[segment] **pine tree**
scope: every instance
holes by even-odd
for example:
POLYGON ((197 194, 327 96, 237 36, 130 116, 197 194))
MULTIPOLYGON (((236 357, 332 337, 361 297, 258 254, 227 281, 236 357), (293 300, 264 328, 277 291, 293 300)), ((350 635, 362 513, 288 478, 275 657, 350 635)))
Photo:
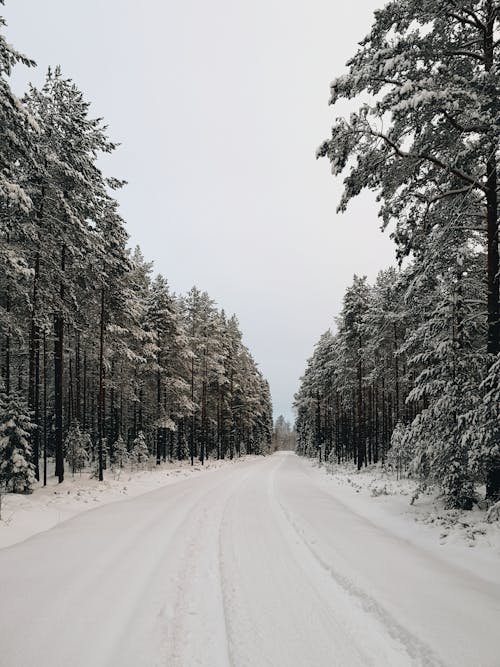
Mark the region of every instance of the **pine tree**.
POLYGON ((81 431, 79 423, 75 421, 71 425, 65 439, 65 455, 73 475, 77 472, 81 472, 89 460, 89 454, 91 447, 91 442, 89 434, 81 431))
POLYGON ((33 431, 36 427, 31 420, 31 416, 26 403, 18 394, 3 394, 0 398, 0 481, 3 487, 15 493, 30 493, 35 482, 35 469, 32 460, 31 438, 33 431))
MULTIPOLYGON (((36 159, 36 144, 39 128, 35 120, 12 91, 9 81, 13 67, 19 63, 29 67, 36 65, 33 61, 15 50, 7 41, 4 35, 0 32, 0 264, 2 268, 0 279, 0 323, 1 357, 0 370, 7 393, 11 393, 11 366, 14 340, 20 345, 22 340, 23 314, 18 304, 28 302, 30 271, 27 257, 30 243, 33 237, 31 218, 33 203, 26 185, 26 176, 36 159)), ((0 29, 5 28, 5 20, 0 15, 0 29)))
POLYGON ((366 92, 373 96, 373 104, 363 104, 348 120, 340 119, 333 128, 331 139, 324 141, 317 154, 329 157, 334 175, 349 169, 341 209, 364 188, 376 189, 383 203, 381 211, 385 224, 395 220, 396 228, 395 236, 401 254, 408 254, 424 237, 428 211, 443 202, 461 196, 464 201, 474 200, 487 223, 481 230, 487 257, 484 267, 488 288, 486 301, 488 317, 487 352, 496 356, 500 351, 497 155, 500 135, 500 110, 496 102, 498 94, 498 75, 496 71, 499 60, 500 44, 495 38, 500 17, 494 0, 450 3, 446 6, 437 0, 390 2, 376 13, 374 25, 358 51, 348 63, 348 73, 334 80, 331 86, 331 105, 343 98, 351 98, 366 92))
POLYGON ((148 461, 150 454, 146 441, 144 434, 141 430, 139 432, 133 443, 133 446, 130 454, 130 458, 138 465, 142 465, 148 461))
MULTIPOLYGON (((45 284, 45 308, 49 307, 53 313, 54 339, 54 393, 56 470, 60 483, 64 478, 63 442, 65 426, 64 422, 65 368, 66 358, 64 340, 68 324, 74 323, 75 314, 71 304, 78 300, 79 278, 89 268, 88 261, 95 249, 89 221, 97 221, 102 213, 102 202, 107 199, 106 192, 107 184, 96 164, 97 154, 114 150, 114 145, 108 140, 100 119, 89 118, 89 104, 72 81, 63 77, 60 68, 48 71, 42 90, 32 87, 24 102, 41 129, 38 145, 44 159, 32 176, 31 191, 37 206, 38 235, 35 246, 34 267, 34 293, 39 291, 41 282, 45 284)), ((36 310, 38 303, 33 302, 33 316, 35 323, 39 316, 36 310)), ((32 344, 38 339, 35 334, 32 344)))
MULTIPOLYGON (((176 299, 170 293, 166 279, 159 274, 152 282, 148 300, 148 307, 146 319, 148 328, 155 335, 155 352, 156 360, 153 370, 155 375, 156 393, 156 463, 160 465, 162 457, 166 461, 167 451, 167 441, 169 437, 172 445, 172 435, 177 429, 174 419, 182 415, 181 405, 188 399, 189 386, 185 379, 189 354, 188 349, 188 342, 176 299)), ((168 455, 172 458, 172 450, 168 455)))
POLYGON ((37 477, 39 456, 43 450, 43 477, 46 484, 48 463, 54 454, 58 481, 64 481, 64 442, 68 440, 68 460, 74 470, 81 464, 73 421, 78 422, 81 433, 91 433, 98 452, 92 451, 97 476, 102 480, 107 458, 107 441, 121 450, 147 433, 159 464, 168 457, 185 458, 187 442, 192 459, 196 453, 202 461, 209 456, 268 450, 272 423, 272 410, 269 388, 244 344, 235 318, 228 322, 207 293, 195 289, 185 298, 170 293, 166 279, 153 276, 153 265, 144 258, 139 248, 128 251, 126 230, 113 194, 124 182, 104 176, 98 165, 100 155, 114 150, 102 120, 90 117, 89 104, 72 80, 64 77, 60 69, 49 70, 41 88, 31 86, 21 101, 12 94, 7 80, 15 63, 34 64, 11 48, 0 34, 0 133, 5 140, 0 147, 0 260, 4 270, 0 278, 0 372, 8 393, 13 394, 13 376, 20 396, 26 397, 37 428, 32 432, 33 460, 37 477))
POLYGON ((126 444, 121 435, 120 434, 118 438, 112 447, 113 453, 113 462, 121 468, 126 464, 129 458, 129 453, 126 444))
MULTIPOLYGON (((494 0, 447 3, 407 1, 389 3, 376 14, 372 29, 348 64, 348 72, 331 83, 331 103, 369 93, 371 102, 362 104, 350 118, 337 120, 330 139, 322 144, 317 155, 329 157, 334 175, 347 172, 340 210, 365 187, 377 192, 382 205, 380 211, 384 226, 394 222, 398 257, 413 256, 413 283, 431 289, 433 300, 426 299, 433 315, 431 322, 415 322, 409 340, 419 337, 410 370, 414 377, 406 376, 407 392, 414 378, 418 380, 402 416, 414 418, 414 427, 406 432, 408 438, 424 438, 428 453, 441 451, 437 465, 422 464, 431 475, 441 466, 440 480, 449 503, 469 506, 474 483, 470 456, 474 458, 477 476, 485 476, 489 499, 500 497, 500 460, 495 449, 497 431, 490 407, 498 375, 494 369, 500 349, 500 331, 497 166, 500 131, 498 99, 498 71, 500 42, 496 38, 500 16, 494 0), (456 283, 445 279, 436 287, 429 260, 445 248, 448 269, 456 283), (428 426, 436 420, 439 426, 434 432, 440 443, 438 450, 429 444, 428 426), (443 402, 422 390, 422 386, 445 387, 443 402), (438 344, 438 350, 418 349, 424 332, 438 344), (457 380, 467 359, 473 365, 464 385, 457 380), (465 315, 449 316, 459 305, 465 315), (467 447, 461 440, 468 427, 467 447), (475 442, 471 435, 475 431, 481 435, 475 442), (473 333, 463 324, 472 322, 473 333)), ((401 390, 388 411, 397 417, 402 409, 401 390)), ((384 416, 390 431, 394 425, 384 416)), ((403 341, 403 355, 409 341, 403 341)))

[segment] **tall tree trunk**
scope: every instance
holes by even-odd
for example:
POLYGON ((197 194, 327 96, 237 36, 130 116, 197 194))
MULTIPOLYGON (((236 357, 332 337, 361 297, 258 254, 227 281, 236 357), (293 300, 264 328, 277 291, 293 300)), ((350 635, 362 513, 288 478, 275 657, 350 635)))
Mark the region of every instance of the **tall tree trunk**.
POLYGON ((82 418, 82 427, 84 431, 87 430, 87 426, 88 422, 87 417, 87 400, 88 390, 87 383, 88 385, 87 360, 87 352, 85 348, 84 352, 83 363, 83 393, 82 418))
POLYGON ((100 329, 99 364, 99 387, 98 410, 98 475, 99 481, 103 481, 104 459, 103 437, 104 425, 104 410, 105 406, 104 389, 104 343, 105 321, 105 292, 104 287, 101 287, 100 329))
POLYGON ((61 310, 54 316, 54 330, 55 334, 54 349, 54 404, 55 426, 56 472, 59 483, 64 482, 63 430, 63 387, 64 365, 64 319, 62 311, 65 295, 64 277, 65 267, 65 257, 66 249, 64 245, 61 250, 61 270, 63 278, 60 284, 60 304, 61 310))
MULTIPOLYGON (((6 394, 9 395, 11 391, 11 342, 10 323, 7 321, 7 332, 5 338, 4 372, 3 372, 6 394)), ((9 318, 11 307, 10 290, 10 286, 8 283, 5 302, 5 310, 9 318)))
POLYGON ((362 362, 359 358, 357 373, 358 376, 357 397, 357 467, 359 471, 361 469, 366 459, 366 444, 364 440, 363 415, 362 377, 362 362))
MULTIPOLYGON (((74 387, 73 389, 74 381, 74 373, 73 368, 74 364, 71 353, 68 358, 68 372, 67 395, 67 409, 66 407, 67 422, 69 425, 72 421, 74 416, 74 387)), ((70 332, 68 326, 67 333, 67 337, 69 343, 70 340, 70 332)))
POLYGON ((204 349, 203 381, 202 388, 202 403, 201 426, 200 461, 203 466, 206 452, 207 428, 207 356, 206 349, 204 349))
POLYGON ((81 366, 80 343, 80 331, 76 330, 75 353, 75 412, 77 421, 82 425, 81 393, 81 366))
MULTIPOLYGON (((488 147, 490 151, 487 162, 487 213, 488 305, 488 341, 487 350, 490 355, 491 363, 498 354, 500 350, 499 291, 499 264, 498 225, 497 168, 496 157, 497 145, 493 144, 488 147)), ((486 0, 486 15, 484 45, 485 70, 489 73, 494 66, 495 31, 495 22, 498 10, 493 0, 486 0)), ((496 501, 500 496, 500 460, 496 456, 489 464, 487 473, 486 488, 486 497, 496 501)))
POLYGON ((191 394, 192 410, 190 436, 190 457, 191 465, 194 466, 194 450, 195 428, 195 421, 194 398, 194 357, 191 361, 191 394))
POLYGON ((156 446, 156 465, 161 465, 161 434, 162 430, 161 425, 161 412, 162 408, 161 401, 161 372, 160 359, 158 354, 157 363, 158 367, 157 374, 157 413, 156 446))
POLYGON ((40 348, 39 333, 37 325, 38 291, 38 285, 40 265, 40 257, 38 251, 35 258, 33 282, 29 347, 28 395, 28 403, 34 414, 34 420, 36 427, 33 434, 33 460, 35 467, 35 475, 37 480, 40 480, 39 462, 40 454, 40 436, 39 393, 39 362, 40 348))
MULTIPOLYGON (((498 237, 498 220, 497 175, 496 152, 498 147, 495 142, 488 146, 489 152, 486 165, 487 187, 487 222, 488 296, 488 353, 497 356, 500 350, 499 296, 499 260, 498 237)), ((496 17, 498 10, 493 0, 486 0, 486 17, 484 39, 484 59, 486 72, 490 72, 494 66, 495 33, 494 35, 496 17)))
POLYGON ((393 340, 394 348, 394 361, 395 383, 395 418, 396 424, 400 419, 400 381, 399 360, 397 352, 399 344, 398 342, 397 333, 396 323, 394 323, 393 328, 394 342, 393 340))
POLYGON ((230 460, 232 460, 234 456, 234 439, 235 435, 234 431, 235 427, 234 412, 234 385, 233 370, 231 367, 230 378, 230 396, 229 411, 230 419, 229 442, 229 448, 230 460))
POLYGON ((48 370, 47 357, 47 352, 46 331, 44 328, 43 337, 43 485, 47 486, 47 448, 48 432, 47 389, 47 374, 48 370))

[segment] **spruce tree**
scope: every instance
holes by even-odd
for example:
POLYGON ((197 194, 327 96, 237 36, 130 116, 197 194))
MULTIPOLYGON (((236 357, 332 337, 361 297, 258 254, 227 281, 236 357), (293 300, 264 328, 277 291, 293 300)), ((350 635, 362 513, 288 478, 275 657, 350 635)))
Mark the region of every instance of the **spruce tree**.
POLYGON ((9 395, 4 394, 0 395, 0 479, 3 487, 15 493, 31 493, 35 480, 35 468, 32 462, 32 455, 31 440, 33 431, 36 427, 32 422, 28 406, 23 398, 14 393, 9 395))
POLYGON ((141 429, 137 436, 134 440, 133 445, 130 456, 136 464, 141 465, 145 463, 149 460, 150 454, 143 431, 141 429))

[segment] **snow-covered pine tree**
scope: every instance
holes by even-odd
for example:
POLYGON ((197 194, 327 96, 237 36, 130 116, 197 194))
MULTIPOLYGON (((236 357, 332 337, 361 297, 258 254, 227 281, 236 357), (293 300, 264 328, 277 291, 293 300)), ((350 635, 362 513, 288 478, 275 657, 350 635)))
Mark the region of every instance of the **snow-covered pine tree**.
POLYGON ((372 29, 348 64, 348 72, 334 80, 331 86, 331 105, 343 98, 350 99, 367 92, 373 96, 373 102, 363 104, 348 120, 340 119, 333 128, 331 138, 322 144, 317 155, 329 157, 334 175, 349 169, 341 209, 365 187, 378 191, 383 202, 381 212, 385 225, 394 220, 396 226, 395 237, 403 254, 412 249, 416 235, 426 217, 421 212, 448 198, 473 193, 480 199, 480 208, 487 223, 482 229, 488 258, 483 269, 488 282, 488 353, 495 355, 500 351, 497 177, 496 164, 500 133, 500 110, 497 104, 500 43, 495 37, 500 17, 495 0, 443 3, 438 0, 405 0, 401 2, 389 2, 384 9, 377 11, 372 29))
POLYGON ((367 378, 369 403, 367 412, 371 423, 369 427, 369 453, 372 449, 374 463, 381 459, 383 463, 390 445, 392 425, 411 420, 410 407, 404 405, 406 397, 412 386, 412 375, 408 373, 406 356, 402 349, 411 312, 403 300, 406 287, 405 274, 392 268, 379 272, 370 294, 370 302, 364 320, 364 326, 367 338, 365 361, 367 365, 367 378))
MULTIPOLYGON (((296 425, 298 437, 298 451, 309 456, 317 456, 320 461, 328 457, 333 445, 331 438, 330 402, 333 396, 333 388, 332 384, 335 380, 335 369, 333 364, 336 359, 335 352, 337 347, 342 344, 339 338, 332 335, 331 330, 323 333, 315 346, 313 355, 308 361, 304 375, 301 379, 301 385, 295 397, 295 404, 298 414, 296 425)), ((346 373, 343 378, 348 384, 351 376, 346 373)))
POLYGON ((203 459, 213 453, 267 450, 273 424, 269 388, 248 351, 241 342, 241 333, 233 321, 227 322, 208 295, 200 292, 195 337, 187 339, 192 319, 184 306, 186 300, 169 293, 166 281, 160 277, 153 284, 151 263, 146 261, 139 249, 128 253, 124 225, 111 194, 122 182, 104 177, 96 163, 101 153, 114 150, 101 120, 90 118, 89 105, 73 82, 63 76, 59 68, 49 71, 41 89, 31 86, 21 102, 12 95, 7 81, 14 63, 32 64, 7 44, 0 36, 1 131, 6 140, 0 147, 0 159, 3 163, 0 187, 0 260, 5 272, 0 277, 0 339, 2 362, 0 371, 11 391, 11 368, 16 369, 16 385, 26 398, 39 428, 33 433, 34 459, 38 462, 38 435, 43 443, 45 481, 50 454, 55 453, 57 475, 61 482, 64 474, 63 442, 71 422, 76 418, 83 431, 98 434, 98 472, 101 477, 105 462, 105 441, 115 443, 121 432, 128 443, 142 431, 151 434, 156 430, 156 459, 171 456, 185 457, 186 437, 203 459))
POLYGON ((21 347, 25 312, 19 305, 29 303, 30 272, 28 262, 30 243, 33 237, 32 220, 33 204, 26 183, 26 177, 36 159, 36 145, 39 129, 33 117, 12 91, 9 80, 15 65, 33 66, 35 62, 17 51, 7 40, 3 32, 6 22, 0 15, 0 241, 0 265, 2 269, 0 277, 0 338, 3 361, 1 371, 7 393, 11 393, 11 362, 14 352, 14 343, 21 347))
POLYGON ((283 415, 279 415, 275 422, 273 432, 273 451, 291 450, 295 450, 294 433, 289 422, 285 419, 283 415))
MULTIPOLYGON (((363 103, 349 119, 340 119, 333 128, 331 138, 322 144, 317 155, 329 157, 334 175, 348 170, 340 210, 365 187, 377 191, 382 202, 381 213, 385 225, 395 222, 394 236, 400 257, 413 253, 418 270, 421 252, 436 238, 428 233, 434 224, 452 235, 454 223, 458 222, 469 244, 483 247, 483 290, 476 304, 474 318, 486 310, 487 315, 483 341, 483 366, 491 365, 500 351, 497 167, 500 132, 500 111, 498 104, 500 42, 497 38, 500 17, 496 1, 448 2, 407 0, 402 2, 390 2, 376 14, 372 29, 348 64, 348 72, 334 81, 331 87, 331 103, 369 93, 371 101, 363 103), (448 215, 439 215, 446 207, 448 215)), ((496 498, 500 493, 500 460, 493 456, 488 466, 487 485, 489 495, 496 498)), ((482 427, 487 441, 496 438, 486 434, 488 420, 482 427)))
POLYGON ((129 459, 129 454, 126 443, 121 435, 119 435, 117 440, 114 443, 112 447, 113 455, 113 463, 121 468, 123 468, 129 459))
POLYGON ((65 455, 73 475, 77 472, 81 472, 89 460, 89 454, 91 447, 91 442, 89 434, 81 431, 79 423, 75 420, 70 426, 64 442, 65 455))
POLYGON ((365 367, 366 347, 366 331, 364 323, 369 304, 370 290, 365 277, 360 278, 355 275, 352 286, 347 289, 344 296, 343 307, 339 321, 339 334, 343 341, 349 360, 349 367, 355 372, 355 380, 353 377, 353 414, 355 414, 355 438, 357 457, 357 466, 359 470, 367 462, 365 417, 364 409, 365 405, 364 376, 366 371, 365 367))
POLYGON ((478 479, 486 484, 486 496, 491 503, 498 503, 500 499, 500 366, 500 360, 497 360, 490 369, 480 388, 483 394, 480 404, 470 411, 463 421, 466 425, 462 446, 467 446, 470 452, 469 462, 478 479))
POLYGON ((98 477, 101 482, 106 462, 103 443, 106 438, 105 429, 105 374, 109 356, 107 352, 108 340, 108 326, 121 317, 121 309, 124 305, 125 299, 123 292, 123 284, 130 269, 126 246, 128 236, 125 230, 123 221, 117 211, 117 203, 110 198, 102 196, 100 203, 94 231, 96 235, 98 252, 94 258, 95 264, 95 274, 98 279, 98 294, 96 300, 99 304, 99 316, 98 393, 98 477))
POLYGON ((130 453, 130 457, 136 464, 140 466, 144 464, 149 460, 150 454, 143 431, 142 430, 138 432, 138 436, 134 439, 132 448, 130 453))
POLYGON ((129 297, 128 312, 134 315, 127 321, 126 328, 128 335, 125 340, 127 344, 126 351, 131 371, 130 384, 133 419, 132 435, 134 439, 155 414, 154 403, 149 401, 148 386, 155 368, 156 346, 153 333, 148 329, 147 314, 148 300, 151 287, 153 264, 145 259, 139 247, 135 247, 130 256, 131 268, 129 279, 129 297))
MULTIPOLYGON (((34 61, 17 51, 7 40, 4 34, 0 33, 0 158, 2 166, 0 174, 0 198, 2 205, 15 210, 27 212, 31 211, 32 202, 22 183, 22 175, 28 168, 33 159, 34 143, 33 134, 37 134, 39 129, 35 121, 13 92, 10 86, 9 79, 15 65, 20 64, 30 67, 35 65, 34 61)), ((0 29, 3 30, 6 25, 5 19, 0 15, 0 29)), ((5 3, 1 0, 0 5, 5 3)))
POLYGON ((148 327, 155 337, 155 345, 156 363, 154 369, 156 389, 156 464, 167 458, 167 440, 169 444, 169 459, 173 454, 173 435, 177 429, 174 419, 182 415, 181 404, 189 398, 189 386, 185 379, 189 355, 187 339, 176 299, 170 292, 166 279, 159 274, 152 282, 148 298, 146 322, 148 327))
POLYGON ((33 431, 36 427, 32 422, 30 412, 24 399, 14 392, 9 395, 1 393, 0 398, 0 483, 5 490, 17 493, 30 493, 35 482, 35 468, 32 462, 32 456, 31 439, 33 431))
MULTIPOLYGON (((475 410, 480 401, 479 386, 485 371, 482 338, 485 328, 477 314, 477 304, 482 295, 481 274, 482 253, 480 247, 469 244, 467 236, 456 222, 452 222, 454 229, 449 229, 449 222, 444 220, 430 228, 427 248, 419 258, 417 276, 421 279, 410 283, 406 298, 408 306, 421 311, 421 320, 409 334, 404 345, 409 354, 409 365, 415 372, 414 386, 407 398, 407 403, 423 401, 424 406, 404 434, 403 441, 412 453, 414 467, 423 480, 437 482, 442 490, 447 506, 470 509, 473 503, 475 476, 471 464, 471 451, 464 436, 465 416, 475 410), (427 303, 424 312, 418 305, 422 299, 427 303), (420 288, 424 283, 426 288, 423 294, 420 288)), ((441 215, 448 215, 445 208, 441 215)))
POLYGON ((192 405, 189 428, 189 445, 191 465, 193 465, 195 456, 197 456, 198 442, 197 436, 198 430, 198 415, 200 411, 200 406, 201 400, 199 383, 200 373, 200 368, 202 361, 201 351, 202 343, 202 322, 203 296, 199 289, 194 285, 183 300, 184 316, 184 320, 186 324, 186 333, 188 337, 190 352, 189 374, 190 398, 192 405))
POLYGON ((97 220, 101 213, 101 203, 106 197, 107 184, 96 164, 98 153, 113 151, 114 145, 107 138, 101 119, 89 118, 89 104, 72 81, 63 77, 60 68, 48 71, 44 84, 40 90, 32 87, 24 99, 25 104, 41 129, 37 147, 44 159, 32 175, 31 190, 37 209, 38 236, 35 240, 34 267, 34 293, 39 290, 41 281, 45 286, 45 305, 54 313, 54 393, 56 473, 61 482, 64 478, 63 439, 65 430, 63 405, 65 393, 65 352, 64 337, 68 324, 74 324, 75 314, 73 304, 79 301, 80 280, 89 268, 88 260, 96 253, 89 222, 97 220))

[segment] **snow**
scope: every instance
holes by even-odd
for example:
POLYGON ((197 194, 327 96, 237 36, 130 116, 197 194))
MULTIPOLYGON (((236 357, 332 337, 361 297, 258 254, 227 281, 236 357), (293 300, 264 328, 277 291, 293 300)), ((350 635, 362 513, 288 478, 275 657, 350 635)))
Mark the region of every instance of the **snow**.
POLYGON ((483 556, 496 547, 440 544, 436 529, 406 513, 409 497, 399 494, 405 484, 385 479, 387 495, 373 470, 356 476, 349 470, 332 476, 325 470, 288 452, 220 466, 208 474, 181 472, 179 480, 146 493, 88 511, 0 552, 0 638, 2 666, 37 665, 177 666, 322 667, 437 665, 498 665, 497 634, 500 588, 498 575, 482 570, 483 556), (456 547, 462 554, 461 566, 446 555, 456 547))
POLYGON ((314 475, 317 483, 328 493, 358 515, 362 516, 379 527, 411 543, 415 546, 448 563, 465 569, 491 583, 500 584, 499 564, 500 560, 500 522, 492 520, 495 514, 493 506, 490 512, 477 508, 471 511, 445 509, 435 491, 422 492, 412 504, 417 488, 417 482, 406 478, 399 479, 395 471, 384 470, 379 466, 370 466, 359 471, 352 465, 328 465, 321 467, 310 461, 310 474, 314 475))
POLYGON ((207 460, 203 467, 198 463, 192 467, 188 462, 163 463, 158 467, 150 460, 148 469, 140 470, 131 470, 127 468, 105 471, 105 481, 101 483, 94 478, 90 478, 88 471, 72 475, 66 470, 65 481, 60 485, 55 477, 48 479, 48 484, 45 488, 38 482, 32 495, 8 494, 2 496, 0 528, 0 548, 12 545, 28 538, 35 534, 49 529, 64 521, 84 512, 108 503, 140 495, 186 478, 197 477, 205 471, 215 470, 225 465, 237 464, 238 460, 232 462, 207 460))

